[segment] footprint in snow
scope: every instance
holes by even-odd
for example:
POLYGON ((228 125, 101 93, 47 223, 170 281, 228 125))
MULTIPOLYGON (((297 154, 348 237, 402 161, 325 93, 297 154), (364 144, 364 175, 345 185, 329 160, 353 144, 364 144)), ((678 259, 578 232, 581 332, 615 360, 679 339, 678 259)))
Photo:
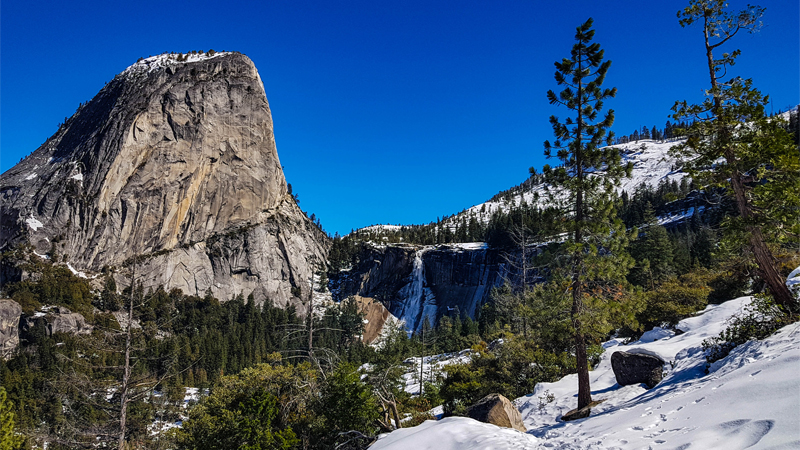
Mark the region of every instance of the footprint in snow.
POLYGON ((698 399, 693 402, 693 404, 697 404, 704 400, 705 398, 706 397, 702 397, 698 399))
POLYGON ((749 419, 741 419, 722 423, 694 435, 691 443, 684 444, 677 448, 680 450, 693 449, 724 448, 727 450, 743 450, 751 447, 755 445, 766 435, 770 432, 774 425, 774 420, 762 420, 752 421, 749 419))
POLYGON ((752 377, 755 377, 757 375, 762 371, 760 370, 757 371, 749 375, 752 377))

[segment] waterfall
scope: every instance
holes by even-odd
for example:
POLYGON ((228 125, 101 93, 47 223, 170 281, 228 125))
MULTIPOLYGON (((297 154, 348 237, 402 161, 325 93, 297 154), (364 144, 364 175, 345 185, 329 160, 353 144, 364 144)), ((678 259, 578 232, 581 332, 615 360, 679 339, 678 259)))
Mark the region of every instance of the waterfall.
POLYGON ((435 303, 435 298, 430 289, 425 287, 425 275, 423 255, 430 247, 425 247, 416 251, 409 283, 404 286, 398 293, 398 297, 402 299, 402 302, 393 314, 397 317, 405 322, 406 330, 410 334, 421 329, 425 317, 427 316, 431 327, 435 324, 436 313, 437 307, 435 303))

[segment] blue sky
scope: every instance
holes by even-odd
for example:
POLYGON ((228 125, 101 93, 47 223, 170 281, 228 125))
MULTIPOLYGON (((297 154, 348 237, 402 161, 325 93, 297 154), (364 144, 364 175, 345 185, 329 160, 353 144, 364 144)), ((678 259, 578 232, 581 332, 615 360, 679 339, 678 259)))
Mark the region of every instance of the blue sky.
MULTIPOLYGON (((618 96, 605 104, 616 111, 615 133, 627 134, 643 125, 663 127, 675 100, 699 100, 708 82, 700 27, 681 29, 675 15, 688 1, 433 1, 282 1, 241 2, 83 1, 69 2, 5 0, 0 13, 0 171, 4 171, 41 145, 79 105, 93 97, 108 80, 138 59, 167 51, 236 50, 248 55, 259 69, 273 114, 279 157, 305 211, 316 214, 331 234, 377 223, 425 223, 485 201, 497 192, 524 181, 529 166, 543 166, 542 142, 552 137, 548 116, 567 113, 548 104, 545 92, 555 88, 553 62, 569 55, 576 26, 593 16, 597 39, 613 62, 605 85, 618 87, 618 96)), ((772 98, 771 108, 784 110, 800 103, 800 12, 797 0, 762 1, 767 10, 764 29, 759 34, 738 36, 729 48, 743 49, 733 74, 753 78, 755 85, 772 98)), ((735 0, 732 7, 742 7, 747 3, 735 0)))

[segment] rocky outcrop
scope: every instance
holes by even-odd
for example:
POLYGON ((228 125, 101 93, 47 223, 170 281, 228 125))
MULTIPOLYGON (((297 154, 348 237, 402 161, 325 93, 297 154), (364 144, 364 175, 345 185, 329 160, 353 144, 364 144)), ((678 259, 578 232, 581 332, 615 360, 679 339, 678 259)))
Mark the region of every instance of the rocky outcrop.
POLYGON ((51 250, 65 256, 78 271, 96 272, 107 266, 119 268, 140 255, 137 281, 148 287, 163 284, 168 290, 177 287, 189 294, 203 295, 208 289, 221 300, 253 292, 258 300, 271 299, 277 304, 298 303, 297 292, 307 292, 314 267, 326 260, 328 239, 300 210, 288 190, 276 148, 270 109, 257 69, 247 57, 236 52, 182 56, 166 54, 142 60, 118 75, 59 128, 58 132, 16 166, 0 176, 1 227, 0 250, 27 241, 41 254, 51 250))
POLYGON ((56 333, 77 334, 90 334, 94 328, 87 323, 83 315, 72 312, 67 308, 62 306, 54 306, 47 308, 47 312, 42 312, 36 313, 32 316, 26 316, 21 319, 20 328, 23 338, 29 340, 34 336, 38 335, 51 336, 56 333))
POLYGON ((391 315, 388 310, 379 302, 373 299, 357 296, 353 296, 356 302, 360 313, 364 315, 364 329, 361 340, 367 344, 372 344, 380 337, 384 327, 391 315))
POLYGON ((0 358, 7 359, 15 351, 19 344, 19 327, 20 317, 22 313, 22 309, 18 303, 10 299, 0 299, 0 358))
POLYGON ((665 363, 661 358, 647 354, 631 353, 618 351, 611 354, 611 364, 618 384, 621 386, 644 383, 649 388, 653 388, 662 380, 663 374, 663 366, 665 363))
POLYGON ((340 301, 352 295, 374 298, 386 305, 391 305, 397 301, 397 293, 406 285, 411 274, 415 254, 422 247, 397 245, 387 246, 377 246, 364 244, 359 255, 359 262, 351 270, 341 273, 336 277, 331 279, 332 294, 335 300, 340 301))
POLYGON ((393 245, 376 246, 365 244, 360 255, 360 262, 351 269, 332 279, 334 298, 340 300, 352 295, 374 298, 382 303, 397 318, 404 320, 409 331, 419 330, 426 316, 432 325, 443 315, 463 314, 474 318, 481 307, 489 300, 492 288, 500 286, 506 271, 499 252, 478 244, 468 244, 429 246, 393 245))
POLYGON ((72 313, 67 309, 62 307, 60 311, 47 318, 50 324, 50 334, 58 333, 79 334, 87 334, 91 333, 93 327, 87 324, 85 319, 80 313, 72 313))
POLYGON ((425 272, 425 280, 436 300, 437 319, 458 309, 463 314, 475 318, 479 309, 489 300, 492 289, 502 284, 505 269, 500 252, 483 246, 465 247, 456 245, 452 246, 438 246, 424 254, 425 272))
POLYGON ((525 433, 527 430, 523 423, 520 412, 512 402, 505 397, 499 394, 490 394, 480 400, 475 404, 469 407, 466 414, 469 417, 485 423, 490 423, 501 427, 512 428, 525 433))

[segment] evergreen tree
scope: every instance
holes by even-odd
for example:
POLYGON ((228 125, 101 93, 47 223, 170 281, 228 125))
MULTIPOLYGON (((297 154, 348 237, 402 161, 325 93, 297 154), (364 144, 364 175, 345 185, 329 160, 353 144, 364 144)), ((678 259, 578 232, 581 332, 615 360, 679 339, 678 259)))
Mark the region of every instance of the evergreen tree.
POLYGON ((603 60, 604 52, 597 43, 591 43, 595 32, 591 28, 593 22, 591 18, 577 28, 571 58, 556 62, 556 84, 566 86, 559 94, 549 90, 547 94, 550 103, 564 106, 575 114, 562 122, 554 115, 550 119, 556 139, 554 143, 544 142, 545 154, 548 158, 556 157, 562 164, 555 168, 545 165, 544 174, 548 185, 547 192, 552 202, 559 207, 568 237, 562 248, 567 260, 560 266, 570 281, 570 290, 572 299, 571 318, 574 334, 578 379, 578 409, 591 404, 587 351, 587 334, 593 327, 593 311, 604 307, 607 293, 620 285, 632 263, 632 259, 625 252, 627 237, 623 223, 616 216, 615 205, 616 193, 614 188, 631 169, 630 164, 622 166, 620 149, 600 146, 604 140, 610 145, 614 134, 605 134, 615 118, 612 109, 601 119, 597 119, 604 100, 615 96, 616 88, 600 89, 611 63, 603 60))
POLYGON ((689 6, 678 13, 682 27, 701 23, 711 86, 702 104, 691 104, 681 100, 673 106, 674 119, 689 119, 694 122, 686 129, 687 142, 675 148, 675 152, 687 160, 687 169, 694 179, 707 185, 727 188, 726 194, 733 197, 739 216, 726 224, 728 242, 749 250, 758 267, 758 272, 776 303, 790 310, 795 310, 797 301, 790 293, 778 269, 771 245, 779 244, 789 236, 798 236, 800 220, 800 161, 796 145, 777 119, 769 119, 764 110, 769 99, 752 86, 752 80, 736 77, 725 80, 725 76, 741 50, 724 53, 716 59, 713 53, 741 31, 754 32, 760 28, 764 8, 749 5, 741 12, 727 12, 725 0, 691 0, 689 6))
POLYGON ((664 227, 658 224, 652 209, 648 202, 645 214, 645 219, 649 225, 644 229, 643 234, 631 247, 631 254, 637 262, 637 268, 630 273, 629 280, 635 284, 652 288, 676 274, 673 267, 674 248, 667 231, 664 227))
POLYGON ((0 386, 0 450, 15 450, 24 448, 24 438, 15 432, 15 415, 13 411, 13 406, 11 402, 7 400, 6 392, 4 388, 0 386))

